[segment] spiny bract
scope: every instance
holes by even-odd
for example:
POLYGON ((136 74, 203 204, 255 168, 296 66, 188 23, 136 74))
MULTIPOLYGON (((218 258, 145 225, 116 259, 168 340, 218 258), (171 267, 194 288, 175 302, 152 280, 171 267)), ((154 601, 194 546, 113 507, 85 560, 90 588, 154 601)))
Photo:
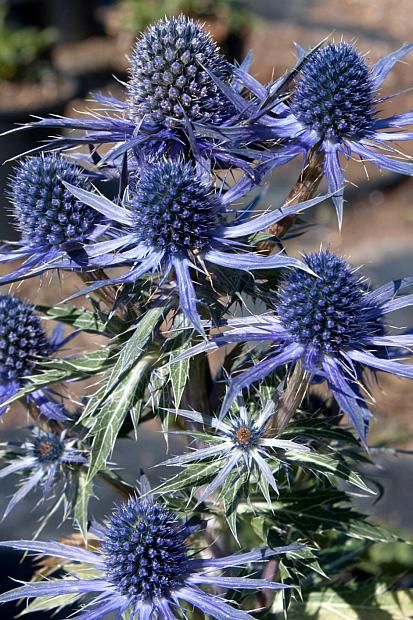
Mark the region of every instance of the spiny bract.
POLYGON ((26 244, 32 247, 43 246, 58 246, 68 242, 78 242, 83 240, 97 219, 96 212, 79 202, 65 187, 62 180, 83 189, 89 189, 91 184, 80 168, 55 154, 48 154, 40 156, 28 158, 22 161, 17 167, 9 185, 9 195, 14 206, 14 215, 17 220, 18 227, 26 244))
POLYGON ((130 80, 128 84, 129 98, 133 116, 137 122, 143 121, 155 125, 161 124, 170 127, 176 125, 176 119, 181 120, 186 117, 192 121, 219 123, 229 116, 229 105, 211 76, 213 74, 227 83, 231 74, 229 64, 220 53, 218 48, 208 33, 193 21, 183 16, 162 19, 146 30, 136 43, 131 59, 130 80))
POLYGON ((292 110, 298 119, 307 127, 315 131, 324 138, 334 139, 343 136, 365 136, 373 125, 374 117, 374 102, 373 95, 374 89, 367 65, 364 60, 350 44, 343 42, 337 45, 331 44, 316 52, 303 67, 291 104, 292 110))

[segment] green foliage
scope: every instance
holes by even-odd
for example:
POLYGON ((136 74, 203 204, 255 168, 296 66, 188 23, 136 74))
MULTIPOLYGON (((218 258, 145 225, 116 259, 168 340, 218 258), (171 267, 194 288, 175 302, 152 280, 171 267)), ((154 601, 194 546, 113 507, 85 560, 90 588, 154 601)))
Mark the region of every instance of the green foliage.
POLYGON ((369 584, 352 584, 352 587, 342 588, 329 587, 305 596, 302 602, 296 602, 292 605, 288 614, 288 620, 406 620, 413 617, 413 591, 394 591, 387 583, 373 583, 369 584))
POLYGON ((45 59, 47 58, 46 54, 56 39, 56 33, 54 29, 50 28, 41 30, 33 27, 14 27, 7 24, 6 19, 6 5, 3 0, 0 4, 0 80, 14 81, 23 80, 38 80, 42 72, 48 65, 45 59))
POLYGON ((135 34, 137 34, 154 22, 168 15, 177 15, 182 13, 191 17, 201 19, 210 18, 210 17, 227 20, 232 30, 237 31, 245 27, 248 22, 250 15, 246 8, 245 0, 128 0, 120 0, 125 10, 124 19, 124 26, 135 34))

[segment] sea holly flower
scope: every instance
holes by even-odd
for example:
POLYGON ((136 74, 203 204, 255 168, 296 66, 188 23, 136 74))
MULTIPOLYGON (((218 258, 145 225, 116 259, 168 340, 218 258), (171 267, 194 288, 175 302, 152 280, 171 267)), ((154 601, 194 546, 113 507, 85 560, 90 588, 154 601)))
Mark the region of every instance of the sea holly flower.
POLYGON ((80 612, 72 617, 82 620, 98 620, 115 613, 131 620, 171 620, 187 616, 180 606, 189 604, 215 620, 252 620, 252 616, 247 612, 233 606, 222 597, 205 593, 200 586, 255 591, 263 589, 276 590, 289 587, 266 579, 224 576, 218 574, 221 570, 233 567, 244 567, 252 563, 265 561, 280 554, 299 549, 299 545, 269 549, 260 549, 213 559, 198 557, 195 550, 190 547, 187 539, 195 533, 196 527, 188 522, 182 521, 178 516, 150 498, 140 499, 133 497, 128 502, 117 507, 105 525, 98 525, 93 528, 100 544, 97 552, 63 544, 50 542, 18 541, 1 542, 0 545, 45 555, 58 557, 90 567, 94 574, 89 579, 82 577, 75 579, 52 579, 36 583, 28 583, 0 596, 0 604, 24 598, 50 597, 71 594, 79 597, 94 595, 94 599, 80 612))
POLYGON ((0 470, 0 480, 11 474, 18 474, 22 476, 21 486, 10 500, 4 512, 3 519, 9 515, 16 505, 28 495, 31 491, 40 486, 43 492, 43 500, 51 499, 52 493, 55 498, 55 505, 48 514, 47 518, 56 511, 62 502, 68 504, 66 493, 70 494, 73 475, 73 464, 83 464, 87 462, 81 450, 76 447, 77 440, 69 438, 65 429, 60 433, 42 431, 37 428, 31 428, 27 438, 22 442, 12 441, 0 445, 4 453, 3 460, 8 464, 0 470))
POLYGON ((55 139, 38 149, 63 149, 76 144, 115 144, 103 157, 102 162, 120 165, 122 155, 129 151, 140 161, 161 156, 191 155, 197 161, 217 160, 221 168, 229 166, 249 167, 256 156, 246 148, 241 151, 236 140, 228 140, 222 133, 217 137, 209 137, 205 131, 199 133, 199 127, 209 126, 218 130, 239 120, 241 114, 233 105, 233 99, 241 106, 246 115, 253 104, 239 95, 243 84, 248 82, 248 69, 250 57, 238 68, 226 60, 206 30, 192 19, 181 16, 166 17, 148 28, 137 40, 131 55, 129 72, 130 77, 126 85, 125 100, 95 94, 95 100, 99 108, 83 119, 57 118, 45 118, 30 125, 71 130, 76 130, 77 134, 55 139), (106 106, 106 110, 102 111, 102 104, 106 106))
POLYGON ((78 201, 65 187, 63 183, 68 182, 85 190, 91 187, 90 180, 78 166, 55 154, 47 154, 22 160, 18 165, 9 184, 9 195, 13 208, 12 212, 21 233, 21 241, 17 244, 5 244, 0 250, 0 263, 7 263, 24 259, 24 264, 10 274, 0 277, 0 283, 7 283, 37 275, 50 268, 82 268, 93 262, 97 263, 98 259, 88 255, 85 249, 88 243, 93 246, 95 238, 101 233, 102 228, 98 223, 100 218, 96 212, 78 201))
MULTIPOLYGON (((269 133, 287 140, 283 150, 295 152, 298 144, 307 152, 313 149, 324 153, 324 170, 330 192, 336 194, 333 198, 340 225, 343 217, 343 197, 344 175, 340 158, 352 158, 356 156, 379 167, 403 174, 413 175, 413 164, 402 157, 397 149, 388 143, 413 139, 413 131, 405 131, 404 126, 413 124, 413 111, 384 118, 379 118, 379 106, 385 100, 380 97, 379 90, 394 65, 413 49, 413 44, 407 45, 381 59, 370 68, 362 56, 350 43, 342 42, 338 44, 330 44, 318 50, 307 59, 297 77, 295 90, 288 101, 273 103, 267 92, 263 98, 259 116, 269 133)), ((256 123, 257 117, 252 114, 251 120, 256 123)))
MULTIPOLYGON (((0 413, 4 413, 8 407, 1 406, 15 395, 25 385, 27 377, 36 374, 41 363, 46 360, 72 338, 72 334, 67 337, 63 336, 64 326, 58 323, 51 336, 47 337, 39 318, 34 312, 33 307, 13 295, 2 295, 0 299, 0 413)), ((63 421, 66 417, 63 411, 63 407, 49 394, 40 388, 26 397, 35 403, 41 413, 48 418, 63 421)))
POLYGON ((131 55, 130 77, 127 87, 132 116, 138 126, 143 121, 151 125, 172 129, 186 118, 191 121, 210 122, 218 124, 226 120, 233 112, 210 74, 227 83, 232 75, 231 66, 224 58, 208 33, 197 23, 182 15, 177 17, 166 17, 148 28, 137 40, 131 55))
POLYGON ((208 462, 220 463, 220 467, 215 477, 198 496, 198 504, 209 498, 221 487, 225 487, 234 483, 234 471, 237 480, 241 474, 246 473, 249 480, 251 475, 255 475, 267 501, 271 503, 268 486, 278 493, 277 483, 272 471, 282 462, 286 460, 285 452, 289 451, 302 452, 310 451, 308 447, 296 442, 268 436, 269 424, 272 417, 276 412, 276 406, 272 399, 268 401, 260 411, 252 414, 248 411, 242 399, 238 399, 236 412, 231 411, 223 421, 195 411, 179 410, 173 412, 193 422, 208 426, 214 433, 206 432, 196 434, 197 441, 207 444, 206 447, 197 448, 188 453, 167 460, 161 465, 174 466, 182 466, 197 462, 208 462))
POLYGON ((303 211, 322 201, 324 197, 315 198, 306 202, 266 213, 254 218, 248 216, 249 210, 255 205, 255 201, 245 208, 243 223, 226 223, 226 212, 231 203, 245 195, 255 185, 250 177, 244 176, 225 193, 217 191, 209 177, 197 171, 191 163, 179 159, 157 162, 145 167, 135 185, 131 185, 129 197, 121 207, 94 193, 66 184, 76 198, 123 226, 123 235, 117 239, 118 250, 115 256, 116 264, 123 263, 131 267, 128 273, 119 277, 96 282, 80 293, 84 294, 106 285, 136 282, 140 276, 157 269, 165 279, 174 269, 179 295, 180 306, 198 332, 203 333, 197 307, 197 298, 190 272, 191 268, 206 272, 206 263, 250 272, 257 269, 286 268, 294 267, 308 269, 301 261, 283 254, 264 256, 248 250, 248 246, 238 241, 291 214, 303 211))
POLYGON ((284 277, 271 313, 228 320, 230 330, 213 338, 211 342, 198 345, 187 352, 184 357, 227 344, 238 342, 270 342, 271 348, 265 359, 231 379, 228 392, 222 407, 221 416, 229 409, 237 394, 256 381, 261 381, 282 365, 300 362, 313 377, 326 380, 337 402, 350 419, 359 436, 365 441, 368 421, 370 415, 363 392, 362 369, 369 368, 413 379, 413 366, 396 362, 388 351, 394 346, 398 349, 413 346, 413 334, 386 334, 384 319, 388 313, 406 307, 413 306, 413 295, 398 295, 407 287, 413 285, 413 278, 392 282, 375 290, 370 288, 365 280, 342 258, 328 251, 322 251, 304 256, 304 262, 316 274, 317 278, 301 270, 294 270, 284 277))

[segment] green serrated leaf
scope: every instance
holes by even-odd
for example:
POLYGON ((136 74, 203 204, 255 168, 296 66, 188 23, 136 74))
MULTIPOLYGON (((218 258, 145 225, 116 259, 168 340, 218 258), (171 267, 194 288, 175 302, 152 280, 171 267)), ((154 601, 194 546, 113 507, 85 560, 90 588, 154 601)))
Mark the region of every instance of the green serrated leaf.
POLYGON ((175 476, 169 479, 154 489, 153 494, 171 493, 188 488, 196 487, 203 484, 221 468, 221 463, 214 462, 207 465, 203 463, 199 464, 191 464, 191 466, 186 468, 175 476))
POLYGON ((79 330, 86 332, 98 334, 105 334, 107 330, 108 321, 103 319, 97 312, 84 309, 77 308, 73 306, 61 306, 55 307, 37 306, 37 308, 49 318, 71 326, 79 330))
POLYGON ((387 543, 399 541, 401 539, 395 534, 380 526, 370 523, 364 519, 351 520, 349 525, 348 534, 354 538, 364 540, 370 540, 376 542, 385 542, 387 543))
POLYGON ((25 386, 4 403, 4 407, 43 387, 71 379, 84 378, 87 376, 97 374, 107 369, 111 364, 111 351, 107 348, 102 350, 90 352, 78 358, 62 359, 53 359, 41 365, 43 370, 37 374, 27 378, 28 384, 25 386))
POLYGON ((88 512, 88 505, 90 498, 94 496, 93 491, 93 482, 88 480, 87 472, 80 469, 78 481, 76 500, 74 508, 74 518, 85 541, 87 536, 88 512))
POLYGON ((117 360, 109 376, 104 393, 104 398, 110 394, 119 384, 132 367, 143 354, 145 349, 145 346, 153 331, 163 314, 164 310, 164 306, 159 306, 148 310, 140 320, 129 339, 119 352, 117 360))
POLYGON ((312 466, 318 470, 316 471, 327 472, 371 494, 375 495, 377 493, 368 487, 357 472, 351 470, 342 459, 332 457, 314 452, 303 452, 287 451, 286 456, 289 461, 298 461, 312 466))
MULTIPOLYGON (((168 367, 169 371, 169 376, 173 392, 175 409, 179 409, 180 404, 188 378, 190 365, 190 359, 187 358, 179 362, 173 364, 168 367)), ((183 341, 182 345, 178 347, 174 350, 173 357, 181 354, 191 346, 191 332, 185 331, 181 337, 183 341)))
POLYGON ((338 590, 327 588, 320 592, 312 592, 302 601, 295 601, 289 609, 288 620, 407 620, 413 617, 413 590, 399 591, 390 590, 386 584, 370 584, 355 588, 338 590))
POLYGON ((77 600, 81 598, 81 595, 75 594, 67 594, 63 595, 59 595, 51 597, 40 597, 33 600, 27 604, 22 612, 15 616, 17 618, 36 612, 56 610, 57 611, 69 605, 74 604, 77 600))
POLYGON ((90 461, 90 466, 88 476, 88 480, 92 480, 99 470, 105 467, 106 463, 112 452, 120 429, 129 410, 134 405, 134 397, 142 381, 146 381, 150 371, 157 358, 157 354, 151 354, 141 358, 119 384, 109 397, 107 398, 96 416, 95 422, 89 433, 93 438, 90 461))

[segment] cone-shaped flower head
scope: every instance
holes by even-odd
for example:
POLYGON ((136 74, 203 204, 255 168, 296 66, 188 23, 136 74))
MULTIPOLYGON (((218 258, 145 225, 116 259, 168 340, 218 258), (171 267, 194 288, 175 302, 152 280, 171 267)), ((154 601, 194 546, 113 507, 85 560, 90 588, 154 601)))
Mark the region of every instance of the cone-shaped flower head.
POLYGON ((390 312, 413 305, 413 295, 402 295, 405 288, 413 286, 413 278, 407 278, 387 284, 375 290, 343 258, 328 251, 322 250, 304 257, 304 263, 317 277, 307 275, 306 271, 296 270, 284 276, 277 296, 273 301, 273 312, 261 315, 231 319, 226 322, 231 329, 212 338, 210 342, 198 345, 177 357, 176 361, 229 343, 244 342, 268 342, 271 346, 266 357, 231 380, 221 412, 221 417, 226 413, 241 390, 273 373, 280 366, 300 362, 312 377, 325 379, 343 411, 347 413, 361 438, 365 440, 370 414, 367 404, 366 391, 363 386, 363 371, 366 367, 413 379, 413 365, 397 362, 390 348, 395 347, 397 352, 413 346, 413 334, 386 334, 386 317, 390 312))
POLYGON ((132 501, 119 507, 111 517, 102 542, 102 549, 105 555, 106 576, 122 595, 128 596, 132 600, 152 600, 158 597, 168 597, 171 591, 182 586, 188 571, 186 540, 190 530, 180 522, 176 515, 165 509, 162 505, 143 500, 139 502, 132 501))
MULTIPOLYGON (((383 100, 380 90, 393 66, 413 50, 413 44, 408 44, 382 58, 375 65, 370 65, 351 43, 341 42, 311 51, 309 56, 301 47, 299 53, 299 68, 294 91, 288 101, 279 99, 274 102, 275 83, 269 87, 263 96, 262 107, 269 106, 273 114, 264 116, 264 126, 262 130, 269 139, 278 138, 286 139, 277 152, 277 158, 282 153, 285 157, 299 153, 307 154, 312 151, 320 155, 329 190, 332 194, 340 227, 343 219, 344 196, 343 191, 345 183, 342 159, 361 159, 381 168, 402 174, 413 175, 413 164, 399 149, 392 146, 391 142, 412 140, 413 132, 404 128, 413 124, 413 115, 411 111, 383 118, 380 114, 380 107, 383 100)), ((250 124, 261 121, 251 114, 250 124)))
POLYGON ((138 40, 132 53, 129 85, 128 83, 129 96, 132 112, 137 122, 145 122, 156 125, 160 124, 170 127, 186 117, 192 121, 219 123, 229 115, 229 105, 210 75, 212 73, 222 80, 227 82, 230 75, 229 66, 210 36, 203 28, 190 19, 183 16, 165 18, 146 30, 138 40))
POLYGON ((342 41, 339 45, 331 44, 315 53, 303 66, 291 105, 292 110, 298 119, 307 127, 314 130, 322 137, 334 139, 343 136, 365 136, 367 132, 371 130, 374 117, 374 86, 368 67, 363 58, 351 45, 342 41))
POLYGON ((292 341, 305 346, 311 359, 324 354, 333 354, 361 342, 366 339, 383 334, 383 326, 377 314, 374 302, 369 300, 367 284, 344 259, 327 251, 307 255, 304 260, 319 278, 310 277, 306 272, 293 271, 286 276, 279 290, 277 312, 283 327, 289 334, 292 341))
POLYGON ((96 221, 96 212, 79 202, 64 186, 62 180, 87 190, 91 185, 80 168, 54 153, 25 159, 18 165, 10 182, 9 194, 14 206, 14 213, 25 244, 33 248, 53 246, 61 246, 68 242, 79 242, 84 240, 96 221))
POLYGON ((37 428, 31 428, 26 438, 21 443, 14 440, 1 445, 5 448, 4 459, 7 465, 0 469, 0 480, 12 474, 19 474, 19 488, 9 501, 5 510, 3 518, 7 517, 17 504, 23 500, 26 501, 30 492, 41 487, 44 500, 53 499, 54 505, 50 511, 45 513, 42 520, 44 525, 59 506, 63 506, 65 518, 67 517, 76 497, 74 490, 78 481, 76 477, 79 470, 73 467, 74 464, 83 464, 87 462, 82 451, 76 447, 77 440, 68 438, 65 429, 59 434, 52 432, 46 432, 37 428))
POLYGON ((65 450, 65 442, 62 437, 52 432, 39 432, 33 439, 33 446, 32 451, 34 456, 39 464, 51 464, 59 461, 61 458, 65 450))
POLYGON ((170 160, 150 167, 139 183, 133 196, 131 204, 135 229, 139 242, 148 244, 171 255, 200 252, 210 241, 211 235, 216 232, 224 208, 215 192, 211 183, 204 183, 199 176, 195 174, 193 166, 189 163, 170 160))
POLYGON ((24 377, 32 374, 37 364, 49 354, 50 347, 40 321, 30 306, 16 297, 8 295, 0 296, 0 381, 2 385, 12 382, 18 382, 24 377))
POLYGON ((262 562, 279 554, 302 548, 295 545, 270 549, 259 549, 218 558, 200 558, 187 545, 186 539, 198 529, 161 505, 154 502, 152 498, 142 499, 133 497, 115 510, 105 527, 95 523, 91 532, 98 538, 100 543, 96 552, 61 543, 29 541, 17 541, 1 542, 0 546, 4 546, 62 558, 69 563, 79 562, 92 568, 90 574, 87 569, 83 571, 84 578, 72 579, 50 579, 35 583, 31 582, 0 596, 0 604, 26 597, 57 596, 72 593, 77 599, 89 594, 89 604, 72 617, 84 620, 100 620, 112 614, 136 620, 174 620, 185 615, 182 605, 186 608, 187 604, 198 609, 207 616, 216 620, 254 620, 249 613, 230 604, 223 596, 217 597, 203 591, 202 586, 229 589, 258 591, 262 589, 278 590, 290 587, 264 579, 249 577, 221 576, 220 570, 234 567, 244 567, 253 562, 262 562))
MULTIPOLYGON (((57 324, 49 339, 41 324, 40 318, 36 315, 32 306, 12 295, 2 295, 0 299, 0 415, 7 409, 1 405, 15 395, 25 383, 27 377, 36 374, 40 364, 72 338, 74 334, 64 337, 64 329, 61 324, 57 324)), ((29 394, 27 398, 35 402, 42 415, 55 420, 66 420, 63 406, 49 393, 40 389, 29 394)))
MULTIPOLYGON (((232 217, 227 217, 233 203, 243 197, 255 186, 256 181, 245 174, 226 191, 214 187, 213 179, 203 169, 181 158, 146 162, 137 178, 131 179, 126 199, 122 205, 116 204, 95 193, 85 191, 68 184, 67 186, 77 198, 121 225, 115 232, 116 237, 111 241, 97 244, 100 254, 99 258, 105 266, 126 264, 131 266, 129 272, 117 278, 96 281, 80 294, 90 292, 108 284, 134 283, 146 273, 157 271, 166 277, 174 269, 181 308, 192 324, 200 333, 204 333, 197 308, 197 296, 192 277, 192 268, 197 269, 205 274, 208 264, 249 272, 260 269, 297 267, 307 269, 298 259, 280 254, 265 256, 258 254, 255 246, 246 244, 246 237, 273 224, 287 216, 310 208, 325 198, 321 197, 253 217, 256 200, 245 205, 245 216, 240 223, 232 217)), ((257 173, 261 178, 274 167, 271 163, 258 166, 257 173)))

